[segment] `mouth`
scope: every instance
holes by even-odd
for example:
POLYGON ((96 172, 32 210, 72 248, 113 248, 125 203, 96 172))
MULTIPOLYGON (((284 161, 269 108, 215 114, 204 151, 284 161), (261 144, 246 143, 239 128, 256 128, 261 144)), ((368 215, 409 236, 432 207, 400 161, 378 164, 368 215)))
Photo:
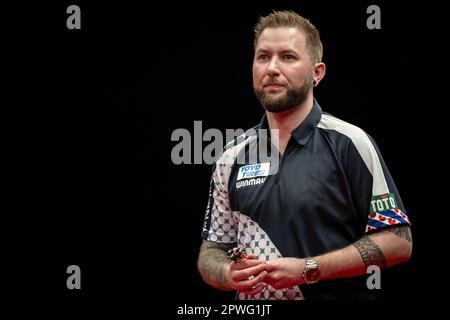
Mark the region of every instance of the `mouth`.
POLYGON ((267 84, 263 85, 263 88, 269 91, 278 91, 284 88, 286 86, 284 85, 283 85, 275 83, 269 83, 271 84, 267 84))

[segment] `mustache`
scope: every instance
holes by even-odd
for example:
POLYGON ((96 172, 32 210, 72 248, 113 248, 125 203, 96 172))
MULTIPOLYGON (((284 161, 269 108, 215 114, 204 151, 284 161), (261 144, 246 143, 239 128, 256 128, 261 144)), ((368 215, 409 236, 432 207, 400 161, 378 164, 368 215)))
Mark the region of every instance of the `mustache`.
POLYGON ((286 84, 284 83, 273 81, 269 81, 264 83, 263 82, 263 87, 269 86, 272 85, 286 86, 286 84))

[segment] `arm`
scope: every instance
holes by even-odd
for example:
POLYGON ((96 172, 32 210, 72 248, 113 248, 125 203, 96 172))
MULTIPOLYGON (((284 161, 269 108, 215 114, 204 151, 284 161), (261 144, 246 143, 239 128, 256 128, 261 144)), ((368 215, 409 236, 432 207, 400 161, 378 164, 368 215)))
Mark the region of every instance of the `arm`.
POLYGON ((227 258, 226 253, 232 247, 228 245, 204 240, 201 246, 197 264, 199 271, 205 282, 215 288, 227 291, 234 290, 238 290, 245 293, 254 295, 263 289, 264 285, 259 285, 267 273, 265 270, 266 266, 264 261, 258 260, 254 255, 250 255, 246 258, 236 262, 232 262, 227 258))
POLYGON ((215 288, 223 290, 236 290, 248 294, 255 294, 265 288, 260 283, 267 273, 265 270, 266 266, 264 261, 259 260, 253 255, 249 255, 245 258, 236 262, 232 262, 228 259, 226 253, 237 243, 238 222, 234 220, 233 211, 232 213, 228 193, 228 179, 231 172, 231 166, 229 165, 238 154, 231 149, 229 152, 225 151, 214 167, 210 187, 209 197, 202 234, 203 240, 198 257, 197 266, 200 273, 205 282, 215 288), (229 225, 227 229, 221 229, 219 235, 213 226, 222 224, 225 219, 229 219, 229 225), (222 242, 224 236, 226 236, 226 243, 222 242))
MULTIPOLYGON (((391 176, 375 143, 361 130, 353 128, 345 128, 350 138, 347 148, 336 150, 341 157, 344 170, 346 174, 352 196, 352 201, 360 221, 366 223, 366 234, 347 247, 320 255, 314 258, 318 264, 321 275, 320 280, 351 277, 365 274, 368 266, 377 264, 381 269, 407 260, 411 257, 412 244, 409 223, 399 193, 391 176)), ((305 259, 283 258, 267 262, 269 274, 264 280, 277 289, 305 283, 302 275, 305 267, 305 259)), ((360 224, 358 231, 362 229, 360 224)))
POLYGON ((367 269, 371 265, 376 265, 382 268, 389 267, 398 263, 404 262, 410 259, 412 248, 412 239, 409 226, 405 225, 399 225, 391 228, 364 236, 360 239, 348 247, 318 256, 316 260, 319 266, 321 273, 321 280, 356 276, 365 274, 367 269))
MULTIPOLYGON (((320 281, 357 276, 365 274, 368 266, 373 265, 377 265, 382 269, 410 259, 412 248, 412 239, 409 226, 405 225, 398 225, 391 228, 364 236, 350 246, 321 255, 314 257, 318 264, 321 274, 320 281)), ((291 287, 291 286, 304 284, 304 280, 302 275, 305 264, 305 259, 289 258, 282 258, 266 262, 269 272, 264 281, 268 283, 277 289, 291 287)))
POLYGON ((225 277, 225 269, 226 265, 230 263, 229 259, 226 256, 226 252, 232 247, 225 244, 216 243, 211 241, 203 240, 200 250, 198 258, 197 265, 199 271, 204 281, 211 286, 219 289, 228 291, 233 289, 227 284, 225 277))

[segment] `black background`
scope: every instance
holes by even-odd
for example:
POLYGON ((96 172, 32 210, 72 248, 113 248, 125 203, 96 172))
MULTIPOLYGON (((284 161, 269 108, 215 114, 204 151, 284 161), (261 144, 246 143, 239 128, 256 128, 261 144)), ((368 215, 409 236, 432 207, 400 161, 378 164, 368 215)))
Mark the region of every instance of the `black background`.
POLYGON ((32 228, 23 256, 31 263, 37 261, 42 272, 40 285, 33 288, 56 297, 93 300, 109 295, 126 298, 134 295, 146 298, 153 295, 178 303, 232 301, 234 295, 212 289, 202 282, 195 267, 208 191, 211 167, 205 164, 175 165, 171 162, 172 131, 184 127, 192 133, 194 121, 203 121, 203 131, 209 128, 227 129, 248 128, 260 121, 262 110, 252 92, 251 73, 253 42, 253 27, 260 15, 266 15, 274 9, 291 9, 310 19, 321 32, 327 75, 314 93, 323 110, 364 129, 376 140, 399 190, 413 226, 414 252, 411 262, 385 271, 382 278, 383 298, 411 300, 422 295, 416 280, 425 251, 425 222, 420 194, 420 175, 417 146, 420 132, 417 96, 419 92, 416 63, 416 44, 411 27, 418 9, 403 3, 368 2, 278 1, 183 3, 168 2, 144 6, 125 3, 63 2, 56 4, 33 4, 20 9, 16 28, 20 62, 17 69, 23 89, 19 96, 26 117, 32 121, 25 134, 32 147, 27 159, 26 187, 28 204, 26 217, 32 228), (72 264, 80 265, 82 272, 82 290, 66 289, 66 267, 72 264), (81 7, 81 30, 68 30, 66 7, 75 3, 81 7), (368 30, 366 9, 372 3, 381 7, 381 30, 368 30))

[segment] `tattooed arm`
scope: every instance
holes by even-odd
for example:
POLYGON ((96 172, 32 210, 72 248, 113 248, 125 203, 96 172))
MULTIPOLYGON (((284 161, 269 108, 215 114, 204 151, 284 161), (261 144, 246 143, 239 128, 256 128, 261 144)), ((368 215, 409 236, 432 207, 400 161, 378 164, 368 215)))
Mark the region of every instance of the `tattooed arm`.
POLYGON ((226 257, 226 253, 232 246, 204 240, 201 246, 197 264, 199 271, 205 282, 213 287, 224 290, 238 290, 247 294, 254 295, 261 291, 264 287, 261 282, 267 274, 266 270, 266 265, 264 261, 256 259, 256 255, 250 254, 236 262, 232 262, 226 257))
MULTIPOLYGON (((320 281, 338 278, 343 278, 357 276, 365 274, 368 266, 373 265, 377 265, 381 268, 388 267, 395 264, 406 261, 410 258, 411 254, 412 246, 411 234, 409 226, 402 225, 392 227, 388 229, 366 235, 351 245, 319 256, 314 257, 319 267, 320 273, 320 281)), ((266 270, 268 274, 263 280, 276 289, 286 288, 306 283, 302 276, 305 265, 305 259, 291 258, 280 258, 266 262, 266 270)))
MULTIPOLYGON (((198 269, 206 283, 214 287, 224 290, 238 289, 243 290, 249 290, 250 295, 257 293, 262 287, 250 290, 262 281, 271 285, 277 289, 285 288, 304 283, 302 274, 305 264, 305 259, 289 258, 281 258, 272 260, 265 263, 261 261, 244 259, 241 266, 230 264, 225 252, 230 248, 228 246, 208 241, 203 241, 198 260, 198 269), (248 277, 254 275, 253 279, 248 277)), ((314 257, 318 264, 321 273, 320 280, 350 277, 366 274, 367 266, 374 265, 384 268, 410 259, 412 248, 412 239, 409 226, 400 225, 364 236, 351 245, 319 256, 314 257)))
POLYGON ((400 225, 364 236, 350 246, 316 257, 317 262, 321 271, 321 280, 355 276, 365 274, 368 266, 372 265, 376 265, 382 268, 388 267, 409 260, 412 249, 412 239, 410 227, 405 225, 400 225))
POLYGON ((200 250, 198 258, 197 265, 199 271, 204 281, 210 285, 216 288, 224 290, 232 290, 227 283, 225 276, 225 267, 231 261, 226 257, 226 252, 233 247, 225 244, 222 244, 209 241, 203 240, 200 250))

